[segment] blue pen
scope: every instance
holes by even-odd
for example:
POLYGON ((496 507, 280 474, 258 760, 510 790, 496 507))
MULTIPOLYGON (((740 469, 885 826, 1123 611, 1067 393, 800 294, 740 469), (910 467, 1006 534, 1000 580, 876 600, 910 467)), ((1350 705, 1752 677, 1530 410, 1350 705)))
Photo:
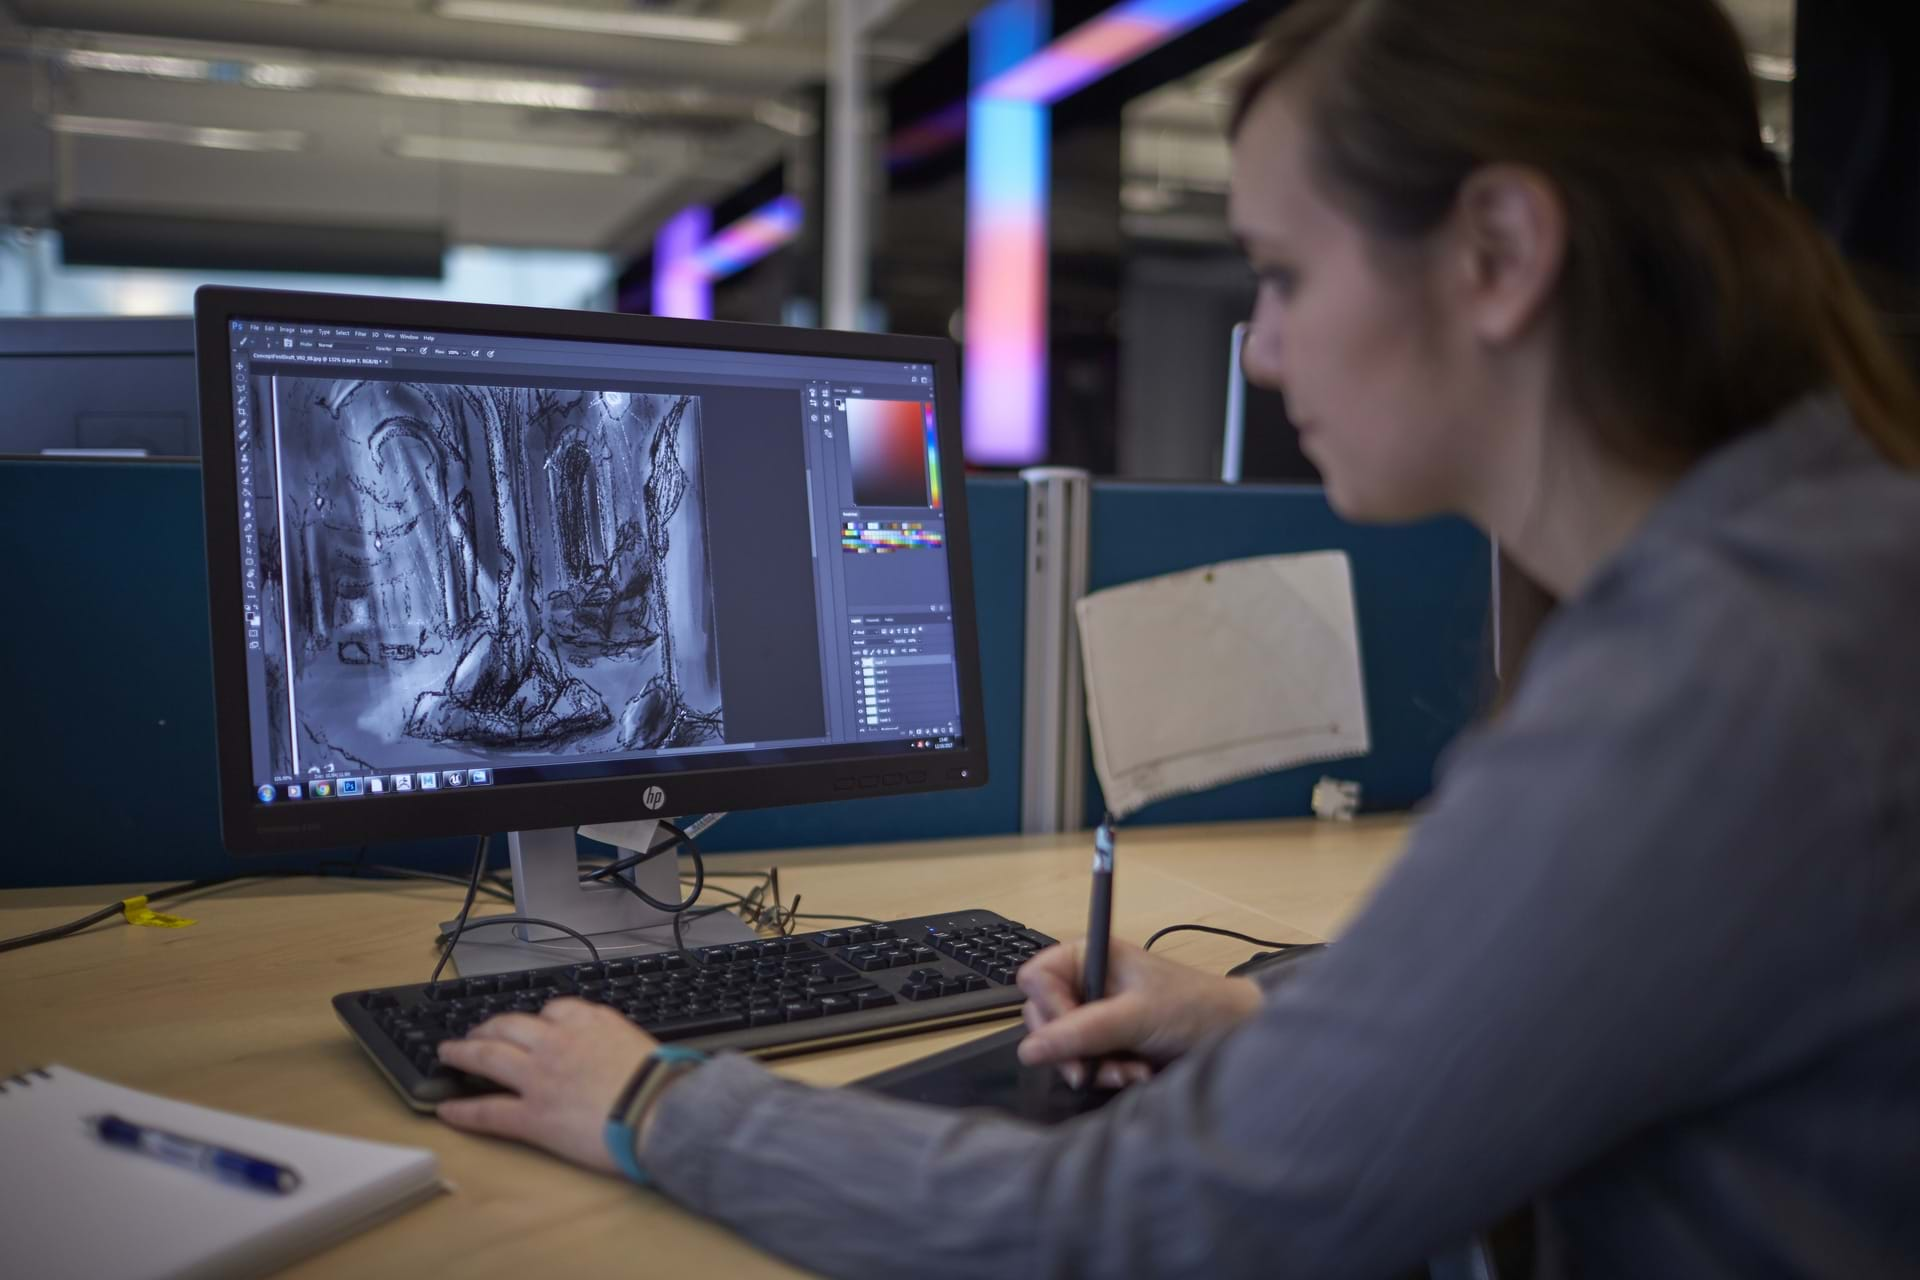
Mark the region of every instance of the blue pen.
POLYGON ((300 1175, 291 1168, 259 1157, 234 1151, 174 1133, 143 1126, 111 1113, 90 1118, 88 1122, 102 1142, 242 1185, 278 1194, 290 1193, 301 1184, 300 1175))

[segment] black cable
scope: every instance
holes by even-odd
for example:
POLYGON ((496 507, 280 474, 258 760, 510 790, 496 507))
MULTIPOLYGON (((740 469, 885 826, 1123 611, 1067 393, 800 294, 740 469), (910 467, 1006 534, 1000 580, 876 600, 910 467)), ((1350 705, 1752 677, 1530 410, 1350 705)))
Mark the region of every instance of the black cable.
POLYGON ((35 932, 0 940, 0 952, 23 948, 74 934, 123 912, 123 902, 116 902, 79 919, 57 926, 35 932))
MULTIPOLYGON (((668 831, 673 838, 667 842, 648 850, 643 857, 651 857, 684 844, 692 857, 694 869, 694 881, 692 889, 682 901, 676 904, 663 902, 624 878, 620 881, 649 905, 662 912, 676 915, 685 911, 697 901, 704 887, 705 877, 704 862, 697 843, 675 824, 662 820, 657 824, 668 831)), ((627 859, 628 864, 638 865, 634 859, 627 859)))
MULTIPOLYGON (((863 925, 886 925, 884 919, 875 919, 870 915, 848 915, 842 912, 788 912, 795 919, 851 919, 863 925)), ((795 898, 795 902, 799 902, 799 898, 795 898)))
MULTIPOLYGON (((0 952, 24 948, 75 934, 124 912, 125 899, 120 899, 81 918, 50 928, 0 940, 0 952)), ((130 895, 153 902, 248 880, 310 876, 316 873, 300 870, 273 870, 206 878, 153 890, 143 895, 130 895)))
POLYGON ((634 853, 627 857, 615 860, 579 878, 583 884, 606 878, 635 867, 683 844, 690 844, 691 840, 682 830, 673 824, 663 821, 657 825, 669 828, 673 837, 663 843, 651 845, 646 851, 634 853))
POLYGON ((1280 942, 1258 938, 1248 934, 1216 927, 1197 924, 1178 924, 1165 927, 1152 934, 1143 945, 1143 950, 1150 950, 1159 939, 1171 933, 1187 931, 1200 932, 1227 937, 1257 945, 1285 950, 1314 944, 1291 942, 1280 942))
POLYGON ((445 937, 443 948, 429 981, 430 987, 435 984, 466 924, 483 873, 489 836, 483 834, 477 838, 473 863, 465 898, 451 934, 445 937))
POLYGON ((430 989, 437 985, 438 977, 456 941, 461 933, 489 926, 509 923, 538 925, 561 931, 585 946, 595 962, 600 961, 600 954, 589 938, 564 924, 544 918, 515 914, 508 914, 463 921, 457 930, 441 934, 441 939, 447 945, 429 981, 430 989))

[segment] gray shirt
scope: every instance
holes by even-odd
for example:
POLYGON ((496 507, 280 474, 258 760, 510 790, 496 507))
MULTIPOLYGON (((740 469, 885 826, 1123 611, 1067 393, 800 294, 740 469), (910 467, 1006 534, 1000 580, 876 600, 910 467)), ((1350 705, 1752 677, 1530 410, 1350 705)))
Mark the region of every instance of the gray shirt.
POLYGON ((1388 1274, 1532 1201, 1545 1275, 1664 1277, 1920 1275, 1920 479, 1883 465, 1832 397, 1811 400, 1693 468, 1622 550, 1546 628, 1508 712, 1455 746, 1407 851, 1338 944, 1300 975, 1275 983, 1256 1017, 1093 1114, 1054 1130, 782 1082, 744 1057, 717 1058, 666 1094, 644 1157, 668 1194, 800 1264, 839 1275, 1362 1276, 1388 1274))

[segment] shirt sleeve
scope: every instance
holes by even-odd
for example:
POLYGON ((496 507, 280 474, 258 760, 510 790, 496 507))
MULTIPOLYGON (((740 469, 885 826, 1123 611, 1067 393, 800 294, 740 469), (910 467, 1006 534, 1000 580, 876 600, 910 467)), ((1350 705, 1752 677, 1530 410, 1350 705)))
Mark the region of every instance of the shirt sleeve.
POLYGON ((1838 981, 1821 929, 1847 930, 1823 850, 1867 835, 1835 815, 1872 813, 1874 797, 1842 727, 1820 722, 1815 675, 1729 608, 1691 610, 1695 631, 1680 637, 1652 625, 1673 609, 1621 601, 1563 621, 1509 715, 1453 755, 1447 777, 1402 859, 1341 940, 1267 995, 1256 1017, 1095 1113, 1054 1129, 779 1081, 746 1059, 719 1058, 665 1095, 644 1158, 666 1192, 799 1264, 841 1276, 910 1269, 917 1277, 1246 1275, 1312 1277, 1390 1272, 1458 1240, 1649 1130, 1814 1051, 1789 1014, 1797 994, 1838 981))

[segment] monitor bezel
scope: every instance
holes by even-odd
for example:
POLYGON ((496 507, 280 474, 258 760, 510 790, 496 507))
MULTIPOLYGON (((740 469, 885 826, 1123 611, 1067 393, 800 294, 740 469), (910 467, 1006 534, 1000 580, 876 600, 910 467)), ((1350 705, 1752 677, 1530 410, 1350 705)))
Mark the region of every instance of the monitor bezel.
POLYGON ((608 313, 319 293, 206 286, 196 290, 194 318, 222 837, 232 853, 261 853, 552 827, 979 787, 989 778, 960 429, 957 347, 946 338, 859 333, 608 313), (483 333, 928 364, 932 368, 964 744, 947 751, 912 750, 834 760, 748 764, 410 795, 264 804, 254 798, 241 575, 240 506, 232 441, 236 414, 227 367, 230 322, 236 318, 391 328, 483 333), (668 794, 659 809, 648 808, 643 793, 656 784, 668 794))

